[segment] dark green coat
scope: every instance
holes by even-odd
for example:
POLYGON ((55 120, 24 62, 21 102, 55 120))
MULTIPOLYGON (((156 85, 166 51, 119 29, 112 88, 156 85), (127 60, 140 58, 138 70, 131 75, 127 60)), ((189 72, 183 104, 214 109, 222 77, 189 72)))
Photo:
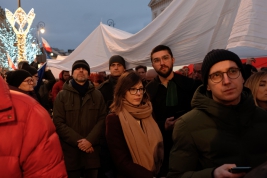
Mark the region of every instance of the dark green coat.
POLYGON ((75 170, 83 168, 97 168, 100 166, 99 155, 99 151, 100 147, 99 144, 101 133, 103 136, 104 130, 104 126, 106 114, 106 109, 105 102, 100 91, 96 90, 92 84, 89 85, 88 90, 84 97, 82 99, 78 92, 72 87, 71 82, 63 84, 63 90, 60 91, 57 96, 54 103, 54 111, 53 120, 56 127, 56 130, 59 136, 64 155, 65 162, 67 170, 75 170), (77 141, 82 138, 86 138, 93 145, 94 151, 93 153, 86 153, 80 150, 79 150, 77 141))
POLYGON ((224 164, 235 164, 238 166, 248 166, 255 167, 264 162, 267 161, 267 140, 265 137, 267 134, 267 112, 255 106, 251 92, 246 88, 243 89, 241 101, 237 106, 228 106, 217 103, 211 98, 206 96, 207 94, 202 85, 196 91, 191 104, 194 109, 179 118, 181 119, 176 122, 173 132, 173 138, 174 144, 171 151, 168 178, 211 178, 213 169, 224 164))

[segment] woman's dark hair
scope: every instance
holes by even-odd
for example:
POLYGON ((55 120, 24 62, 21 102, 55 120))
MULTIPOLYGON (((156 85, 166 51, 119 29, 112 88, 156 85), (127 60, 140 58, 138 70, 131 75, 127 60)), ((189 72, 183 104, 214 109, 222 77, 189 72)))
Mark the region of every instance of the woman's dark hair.
MULTIPOLYGON (((120 76, 114 90, 114 97, 113 102, 110 107, 111 111, 111 112, 115 112, 117 114, 121 111, 122 107, 122 101, 125 96, 126 92, 132 87, 140 82, 141 84, 142 82, 142 81, 139 75, 135 72, 126 72, 120 76)), ((149 99, 147 94, 146 91, 143 95, 143 100, 142 98, 141 104, 144 103, 146 103, 149 99)), ((144 85, 143 87, 145 87, 144 85)))

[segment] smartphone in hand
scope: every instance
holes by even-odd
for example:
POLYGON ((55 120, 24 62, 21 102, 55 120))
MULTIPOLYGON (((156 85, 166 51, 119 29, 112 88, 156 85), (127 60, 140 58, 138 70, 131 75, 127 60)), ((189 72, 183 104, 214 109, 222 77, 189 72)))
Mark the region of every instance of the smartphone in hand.
POLYGON ((249 172, 251 169, 251 167, 234 167, 230 169, 229 168, 229 172, 234 173, 238 173, 249 172))

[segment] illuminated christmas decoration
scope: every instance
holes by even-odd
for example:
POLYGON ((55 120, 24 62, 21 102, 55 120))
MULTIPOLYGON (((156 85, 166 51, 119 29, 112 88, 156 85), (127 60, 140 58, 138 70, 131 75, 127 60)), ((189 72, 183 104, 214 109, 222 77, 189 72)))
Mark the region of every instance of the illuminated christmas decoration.
MULTIPOLYGON (((16 41, 16 35, 13 30, 9 22, 6 19, 6 21, 0 24, 0 67, 9 68, 8 66, 7 57, 7 53, 9 54, 14 64, 17 65, 18 61, 17 57, 18 55, 18 50, 17 46, 13 46, 16 41)), ((26 46, 25 48, 27 61, 30 63, 33 61, 36 56, 36 54, 40 54, 41 52, 37 45, 33 45, 33 42, 37 43, 36 42, 36 37, 34 36, 35 30, 34 28, 31 28, 26 38, 26 46)))
POLYGON ((6 15, 6 17, 10 23, 13 28, 14 32, 16 33, 18 50, 18 62, 26 60, 25 48, 26 44, 26 39, 27 33, 28 33, 33 20, 35 18, 34 9, 31 9, 27 16, 27 14, 25 12, 20 6, 15 12, 14 14, 7 9, 5 9, 6 15), (26 29, 24 29, 24 28, 26 24, 26 29))

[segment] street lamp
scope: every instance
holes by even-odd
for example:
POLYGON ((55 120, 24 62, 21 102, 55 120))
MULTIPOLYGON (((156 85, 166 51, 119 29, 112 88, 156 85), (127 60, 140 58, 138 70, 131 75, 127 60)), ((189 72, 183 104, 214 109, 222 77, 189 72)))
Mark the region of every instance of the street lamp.
POLYGON ((39 49, 40 47, 39 39, 40 33, 40 32, 43 33, 45 32, 45 28, 43 27, 45 27, 45 23, 41 21, 39 23, 38 21, 37 28, 37 42, 39 49))
POLYGON ((115 25, 115 23, 113 19, 108 19, 107 22, 108 25, 114 27, 115 25))

